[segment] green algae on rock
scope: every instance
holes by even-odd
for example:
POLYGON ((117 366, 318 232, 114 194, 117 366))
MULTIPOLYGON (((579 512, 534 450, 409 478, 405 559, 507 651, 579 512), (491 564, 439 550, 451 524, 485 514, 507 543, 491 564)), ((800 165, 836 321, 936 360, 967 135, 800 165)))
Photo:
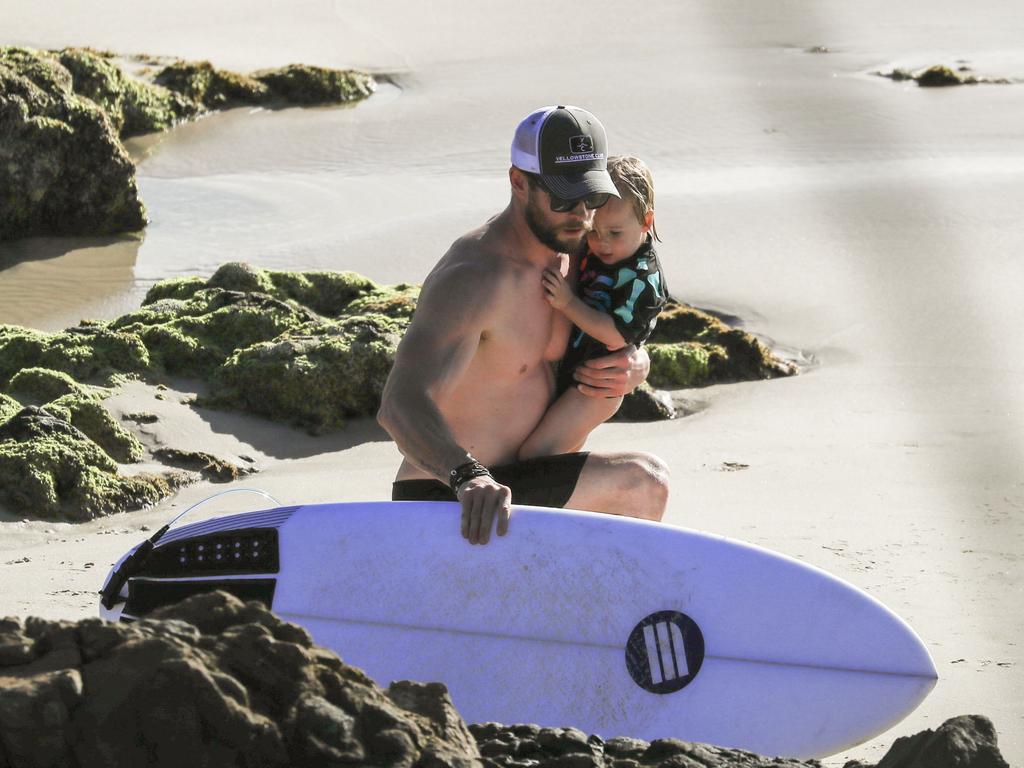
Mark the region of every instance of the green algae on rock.
MULTIPOLYGON (((290 272, 266 270, 242 263, 227 263, 206 280, 195 276, 154 284, 140 309, 109 322, 94 322, 53 334, 0 325, 0 391, 0 413, 8 422, 0 495, 19 510, 39 509, 77 519, 159 499, 177 481, 117 475, 117 463, 136 462, 143 452, 137 440, 102 408, 99 391, 86 385, 100 380, 109 385, 132 376, 156 383, 171 373, 205 380, 210 391, 203 404, 245 411, 319 432, 340 428, 348 418, 375 415, 399 343, 415 311, 418 285, 383 286, 352 272, 290 272), (43 407, 29 414, 51 427, 13 441, 10 422, 20 416, 22 404, 43 407), (24 481, 24 492, 7 486, 24 481)), ((696 387, 727 381, 761 379, 795 373, 795 368, 773 356, 757 339, 709 314, 674 301, 666 307, 649 342, 651 387, 696 387)), ((669 395, 646 386, 625 399, 622 416, 640 420, 672 418, 675 411, 669 395)))
POLYGON ((195 478, 179 473, 160 475, 143 474, 124 476, 118 473, 117 462, 80 430, 62 419, 34 406, 27 406, 0 425, 0 502, 19 514, 50 519, 60 518, 76 521, 86 520, 121 511, 136 509, 156 503, 181 485, 195 478))
POLYGON ((40 234, 107 234, 136 231, 146 225, 145 210, 140 201, 132 163, 105 112, 91 100, 74 93, 72 75, 54 55, 24 48, 0 47, 0 165, 6 172, 0 175, 0 241, 40 234))
POLYGON ((75 93, 91 100, 104 110, 120 137, 126 138, 147 133, 167 130, 182 121, 196 116, 202 108, 192 100, 170 90, 131 78, 125 75, 117 64, 105 57, 86 49, 67 48, 59 52, 59 62, 72 74, 72 87, 75 93))
POLYGON ((266 102, 270 96, 270 90, 266 85, 251 77, 228 71, 215 69, 209 61, 194 62, 178 61, 161 69, 154 78, 154 82, 208 109, 219 109, 242 105, 256 105, 266 102))
POLYGON ((20 402, 12 397, 0 392, 0 426, 21 410, 22 406, 20 402))
POLYGON ((650 383, 657 387, 699 387, 716 383, 773 378, 797 373, 794 366, 779 359, 753 335, 727 325, 722 321, 710 314, 671 299, 659 317, 659 322, 648 342, 647 348, 651 359, 650 383))
POLYGON ((44 405, 43 410, 68 422, 97 444, 107 455, 120 464, 137 463, 145 453, 143 447, 134 435, 118 423, 110 413, 97 399, 80 397, 75 395, 64 395, 44 405))
POLYGON ((22 369, 12 377, 6 388, 7 393, 17 397, 20 401, 37 405, 45 404, 64 396, 73 396, 83 400, 94 397, 89 389, 76 381, 65 373, 38 367, 22 369))
POLYGON ((101 325, 79 326, 55 334, 51 334, 11 325, 0 325, 0 389, 16 374, 26 368, 38 367, 66 373, 77 381, 86 381, 116 373, 139 373, 150 368, 149 354, 140 337, 101 325))
POLYGON ((360 100, 372 94, 376 87, 374 79, 368 73, 352 70, 339 70, 295 64, 283 68, 264 70, 252 73, 252 77, 267 86, 274 96, 288 103, 306 105, 342 103, 360 100))
POLYGON ((0 166, 8 171, 0 177, 0 241, 45 234, 72 235, 100 235, 139 231, 147 225, 146 213, 138 194, 133 165, 120 139, 168 129, 209 110, 245 105, 276 105, 344 104, 369 97, 376 85, 369 73, 296 65, 249 76, 213 68, 209 62, 176 62, 160 70, 154 81, 126 75, 111 53, 79 48, 45 51, 7 45, 0 48, 0 166))
POLYGON ((321 327, 316 335, 292 335, 239 350, 217 370, 210 402, 260 414, 274 419, 291 421, 316 431, 336 430, 348 417, 373 415, 379 407, 381 394, 405 325, 399 321, 380 315, 353 316, 321 327))

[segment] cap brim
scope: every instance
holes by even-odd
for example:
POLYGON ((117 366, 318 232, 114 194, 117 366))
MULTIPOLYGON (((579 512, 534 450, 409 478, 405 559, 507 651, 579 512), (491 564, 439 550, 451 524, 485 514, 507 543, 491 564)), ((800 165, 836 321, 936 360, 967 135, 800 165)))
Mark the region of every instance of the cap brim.
POLYGON ((616 197, 620 196, 607 170, 593 169, 577 174, 565 175, 541 174, 542 180, 552 194, 566 200, 579 199, 595 193, 606 193, 616 197))

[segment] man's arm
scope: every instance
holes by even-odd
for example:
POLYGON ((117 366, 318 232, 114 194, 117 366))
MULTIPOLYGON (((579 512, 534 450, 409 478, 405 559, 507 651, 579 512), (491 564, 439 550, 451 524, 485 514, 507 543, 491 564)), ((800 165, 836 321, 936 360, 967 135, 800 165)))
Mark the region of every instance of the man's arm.
MULTIPOLYGON (((456 440, 435 402, 458 383, 472 361, 489 318, 491 292, 495 290, 493 273, 465 264, 441 268, 428 278, 418 302, 414 318, 397 350, 395 363, 385 385, 377 420, 393 438, 406 459, 447 485, 451 470, 469 461, 469 454, 456 440)), ((472 542, 487 543, 493 521, 497 516, 499 536, 507 532, 511 492, 488 476, 473 478, 460 487, 458 496, 463 505, 462 534, 472 542)))

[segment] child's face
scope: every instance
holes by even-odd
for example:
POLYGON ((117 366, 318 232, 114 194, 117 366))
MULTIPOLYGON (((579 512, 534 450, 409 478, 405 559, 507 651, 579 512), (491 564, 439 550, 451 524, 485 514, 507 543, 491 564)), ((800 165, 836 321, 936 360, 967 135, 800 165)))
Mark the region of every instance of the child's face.
POLYGON ((613 264, 629 257, 637 250, 644 241, 653 221, 653 213, 648 214, 646 223, 639 221, 631 202, 612 197, 604 206, 596 210, 592 229, 588 235, 588 243, 590 251, 605 264, 613 264))

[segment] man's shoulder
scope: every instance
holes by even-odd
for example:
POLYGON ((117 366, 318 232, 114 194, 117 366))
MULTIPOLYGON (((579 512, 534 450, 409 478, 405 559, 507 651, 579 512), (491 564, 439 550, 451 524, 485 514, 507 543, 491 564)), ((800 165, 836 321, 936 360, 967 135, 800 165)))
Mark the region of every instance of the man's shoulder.
POLYGON ((482 290, 486 290, 486 286, 502 279, 513 271, 513 264, 499 244, 480 230, 476 230, 456 239, 428 276, 428 282, 449 283, 453 281, 464 282, 468 281, 482 290))

